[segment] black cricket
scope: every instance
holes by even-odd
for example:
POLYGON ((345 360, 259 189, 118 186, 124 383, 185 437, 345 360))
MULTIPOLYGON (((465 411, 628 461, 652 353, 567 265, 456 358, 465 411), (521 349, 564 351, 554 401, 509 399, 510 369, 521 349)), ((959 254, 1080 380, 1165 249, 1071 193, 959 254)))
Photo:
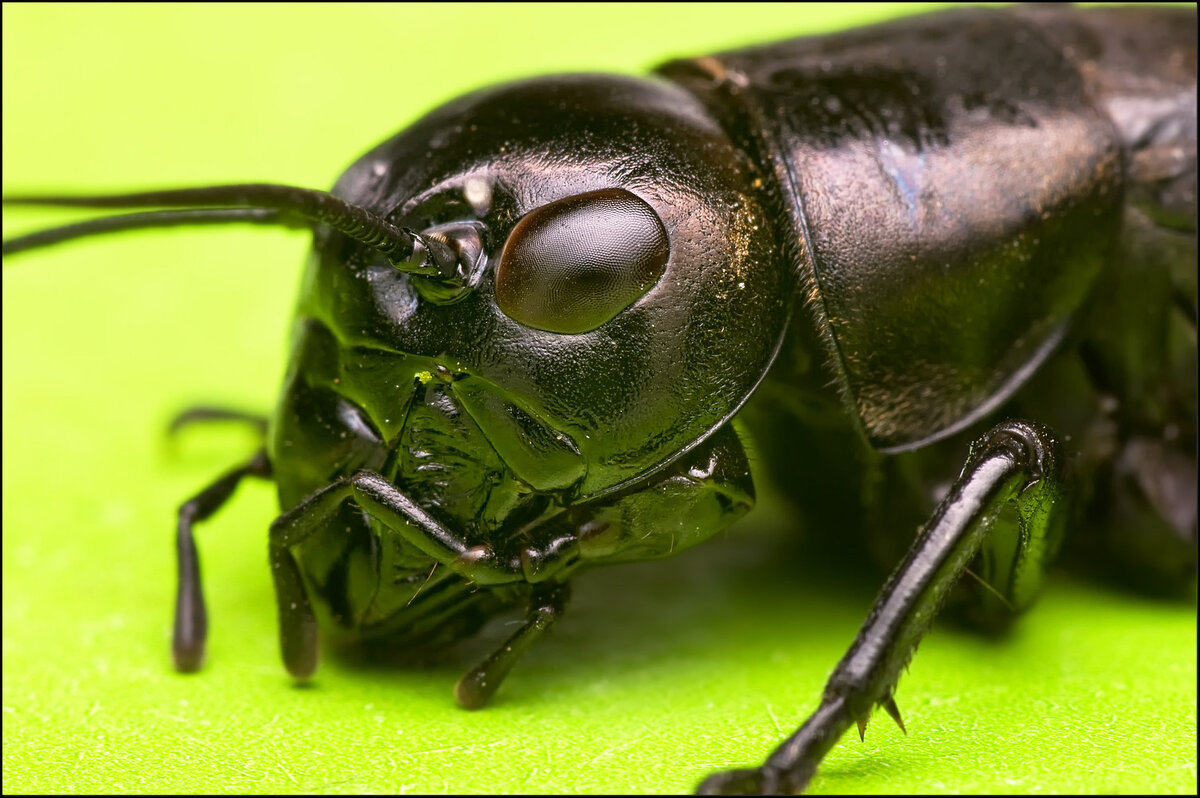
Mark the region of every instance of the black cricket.
MULTIPOLYGON (((813 533, 895 567, 854 643, 831 675, 818 710, 759 767, 712 775, 701 793, 803 791, 826 752, 878 705, 904 727, 892 691, 921 637, 943 605, 982 627, 1003 626, 1035 599, 1046 568, 1064 542, 1082 559, 1148 591, 1182 593, 1196 584, 1196 24, 1195 9, 1030 7, 960 10, 664 64, 650 80, 596 75, 554 76, 479 91, 445 105, 357 160, 328 193, 278 185, 221 186, 90 197, 11 196, 4 203, 143 209, 5 241, 5 256, 87 235, 152 226, 245 222, 311 228, 314 236, 285 385, 260 450, 179 508, 179 582, 173 653, 180 671, 202 665, 207 624, 192 527, 221 508, 244 476, 273 480, 283 512, 269 530, 284 663, 296 678, 316 668, 319 634, 418 646, 462 638, 514 603, 527 608, 524 624, 499 650, 459 680, 455 697, 465 708, 485 705, 527 648, 564 614, 572 576, 587 566, 664 557, 714 536, 753 507, 755 492, 742 440, 748 435, 813 533)), ((203 408, 180 418, 185 423, 224 414, 203 408)))

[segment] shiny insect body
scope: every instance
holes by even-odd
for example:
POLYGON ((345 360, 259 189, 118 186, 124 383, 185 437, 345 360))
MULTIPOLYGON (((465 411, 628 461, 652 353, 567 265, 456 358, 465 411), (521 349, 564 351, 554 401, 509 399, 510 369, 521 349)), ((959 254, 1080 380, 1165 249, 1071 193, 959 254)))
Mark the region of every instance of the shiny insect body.
MULTIPOLYGON (((416 383, 426 386, 427 391, 429 385, 438 386, 440 382, 444 382, 450 385, 461 384, 461 378, 462 374, 458 373, 441 374, 437 368, 441 367, 447 372, 455 371, 442 362, 434 362, 435 358, 429 364, 425 364, 426 368, 421 368, 420 373, 410 374, 406 374, 408 384, 414 385, 414 390, 420 390, 415 388, 416 383), (419 377, 414 384, 412 377, 419 377), (444 381, 442 377, 450 377, 444 381), (454 382, 458 378, 458 383, 454 382)), ((691 70, 691 67, 680 67, 685 71, 680 74, 680 80, 686 83, 689 80, 694 80, 698 78, 705 80, 717 86, 737 86, 740 78, 735 74, 720 74, 721 64, 716 65, 716 70, 711 69, 709 64, 697 64, 691 66, 700 67, 700 71, 691 70)), ((303 433, 312 431, 317 427, 311 426, 304 426, 308 423, 304 419, 313 419, 320 418, 324 412, 325 415, 337 415, 339 409, 335 407, 326 408, 320 407, 313 407, 311 403, 303 412, 290 413, 291 417, 296 419, 301 426, 296 428, 296 432, 303 433), (310 410, 316 410, 316 413, 311 413, 310 410)), ((303 496, 312 490, 312 486, 304 484, 307 478, 293 474, 292 478, 282 481, 292 486, 293 494, 289 498, 287 497, 288 487, 283 487, 284 497, 284 505, 293 504, 303 496), (300 490, 299 486, 305 486, 305 490, 300 490)), ((316 379, 319 373, 319 368, 311 368, 302 364, 298 369, 293 372, 293 377, 298 376, 307 380, 316 379)), ((345 288, 338 286, 329 286, 322 290, 310 294, 310 302, 315 301, 323 301, 319 298, 328 298, 337 294, 335 288, 345 288), (313 295, 316 300, 312 299, 313 295)), ((779 295, 776 284, 767 284, 767 286, 751 286, 757 296, 772 296, 779 295)), ((919 434, 914 438, 910 440, 884 440, 880 437, 882 433, 876 429, 876 443, 885 443, 895 445, 903 445, 906 443, 913 443, 915 439, 919 443, 924 443, 924 439, 919 434)), ((329 452, 335 450, 329 444, 333 442, 318 442, 309 447, 306 455, 315 455, 321 452, 329 452)), ((872 121, 868 115, 860 114, 858 120, 858 124, 863 125, 868 132, 872 131, 871 125, 888 124, 879 120, 872 121)), ((778 332, 769 331, 763 330, 763 340, 767 340, 768 344, 758 343, 758 349, 770 349, 769 343, 772 338, 778 337, 778 332)), ((311 457, 305 456, 293 462, 293 468, 302 470, 310 467, 311 457)), ((1111 212, 1111 209, 1105 210, 1103 203, 1098 204, 1093 208, 1089 208, 1084 202, 1085 210, 1095 215, 1102 215, 1106 212, 1111 212)), ((571 96, 579 96, 583 91, 585 95, 588 89, 588 84, 577 84, 571 86, 571 96)), ((289 411, 289 407, 286 400, 281 414, 277 416, 276 421, 285 426, 288 418, 289 411)), ((615 484, 620 484, 620 479, 609 476, 601 479, 599 475, 596 479, 600 480, 600 484, 606 487, 615 484)), ((520 203, 517 203, 517 210, 511 211, 510 217, 520 218, 533 210, 520 208, 520 203)), ((599 198, 606 202, 623 203, 627 201, 624 197, 615 197, 610 195, 599 198)), ((301 396, 300 400, 291 400, 294 402, 306 402, 311 401, 305 391, 301 391, 297 392, 293 391, 292 397, 301 396)), ((923 146, 932 149, 937 149, 938 142, 925 143, 915 142, 908 142, 908 144, 917 144, 918 151, 923 146)), ((409 621, 412 617, 402 613, 391 616, 404 619, 404 627, 409 628, 409 621)), ((468 306, 459 301, 454 304, 446 304, 446 307, 455 307, 459 310, 453 312, 465 312, 461 309, 468 306)), ((466 618, 467 616, 462 611, 462 607, 456 607, 456 611, 451 615, 456 618, 466 618)), ((312 344, 313 338, 319 337, 319 335, 316 335, 301 339, 309 342, 306 344, 301 344, 301 346, 313 346, 319 348, 316 344, 312 344)), ((714 418, 721 418, 725 413, 728 408, 723 410, 719 408, 711 411, 715 414, 714 418)), ((628 479, 636 479, 645 469, 639 466, 628 479)), ((361 452, 350 451, 350 456, 355 456, 364 457, 369 461, 373 455, 362 455, 361 452)), ((451 221, 432 217, 427 219, 425 224, 443 221, 451 221)), ((467 521, 467 516, 466 512, 460 512, 458 520, 463 521, 467 521)), ((535 480, 537 476, 531 476, 528 474, 522 474, 523 480, 535 480)), ((732 290, 738 283, 731 283, 727 286, 723 285, 718 287, 732 290)), ((766 260, 766 250, 760 250, 756 254, 766 260)), ((616 455, 608 454, 608 458, 616 457, 616 460, 620 460, 619 456, 623 451, 618 451, 616 455)), ((900 119, 896 124, 902 126, 906 125, 909 120, 900 119)), ((598 186, 594 190, 600 192, 607 190, 607 186, 598 186)), ((511 418, 511 410, 502 408, 503 412, 502 415, 507 415, 511 418)), ((413 475, 409 475, 408 484, 414 484, 416 480, 413 475)), ((352 176, 346 186, 355 186, 355 179, 352 176)), ((462 191, 465 197, 469 192, 469 186, 463 186, 462 191)), ((748 211, 748 218, 754 222, 754 211, 748 211)), ((1021 109, 1017 108, 1009 110, 1015 115, 1019 114, 1021 109)), ((813 349, 820 350, 818 347, 809 347, 803 350, 811 353, 813 349)), ((311 581, 316 582, 320 581, 319 576, 315 577, 310 575, 311 581)), ((317 270, 317 280, 323 280, 319 275, 322 274, 322 270, 317 270)), ((416 568, 409 572, 409 576, 416 576, 416 568)), ((637 557, 646 556, 647 552, 638 552, 637 557)), ((413 595, 400 596, 407 600, 413 598, 414 592, 413 595)), ((846 90, 842 88, 840 96, 846 97, 846 90)), ((422 612, 421 617, 431 617, 427 612, 422 612)), ((767 278, 769 281, 769 276, 756 275, 755 278, 767 278)), ((925 124, 925 120, 917 120, 917 124, 921 125, 925 124)), ((871 413, 865 413, 863 418, 871 418, 871 413)), ((320 562, 320 557, 314 557, 312 562, 320 562)), ((709 317, 714 319, 719 318, 718 314, 713 314, 709 317)), ((493 125, 496 124, 497 119, 488 119, 493 125)), ((336 596, 336 590, 331 590, 330 595, 336 596)), ((473 370, 467 368, 461 373, 466 373, 473 370)), ((1091 266, 1080 266, 1086 271, 1091 266)), ((676 545, 676 541, 671 540, 670 546, 676 545)), ((339 312, 336 307, 330 312, 335 313, 339 312)), ((461 327, 463 323, 461 318, 457 325, 461 327)), ((677 449, 687 444, 679 444, 675 447, 677 449)), ((736 239, 736 236, 727 236, 731 240, 736 239)), ((746 385, 742 385, 738 390, 744 390, 746 385)), ((750 235, 751 242, 751 246, 754 246, 754 241, 750 235)), ((1032 360, 1031 356, 1026 356, 1025 360, 1032 360)), ((374 424, 379 425, 379 421, 373 419, 374 424)), ((698 90, 696 94, 702 94, 703 90, 698 90)), ((655 209, 661 216, 663 211, 655 209)), ((1038 347, 1038 342, 1034 342, 1034 348, 1038 347)), ((992 391, 993 395, 1003 391, 992 391)), ((361 172, 359 178, 359 184, 361 187, 361 172)), ((1068 305, 1075 299, 1068 299, 1068 305)), ((382 462, 375 467, 382 468, 382 462)), ((342 377, 334 377, 335 382, 342 377)), ((709 438, 709 443, 717 438, 709 438)), ((409 449, 413 449, 413 445, 409 443, 409 449)), ((276 441, 281 440, 277 433, 276 441)), ((434 191, 434 200, 438 194, 434 191)), ((362 307, 358 307, 358 312, 362 311, 362 307)), ((842 331, 842 337, 845 337, 845 331, 842 331)), ((821 428, 810 425, 809 428, 821 428)), ((325 559, 336 559, 336 557, 329 557, 325 559)), ((530 519, 537 514, 529 515, 530 519)), ((578 193, 587 194, 590 192, 579 192, 578 193)), ((751 383, 754 378, 751 373, 751 383)), ((431 407, 437 403, 430 403, 431 407)), ((939 453, 936 457, 943 457, 939 453)), ((293 439, 288 437, 284 435, 284 438, 293 439)), ((852 90, 849 96, 853 96, 852 90)), ((901 136, 905 133, 901 130, 901 136)), ((899 155, 905 155, 903 151, 899 155)), ((673 228, 672 233, 677 232, 673 228)), ((339 332, 347 332, 344 329, 339 332)), ((305 352, 301 348, 301 354, 305 352)), ((872 76, 873 79, 879 76, 872 76)), ((835 90, 834 94, 839 94, 835 90)), ((595 193, 591 195, 595 198, 595 193)), ((649 234, 653 239, 653 234, 649 234)), ((1059 299, 1056 295, 1054 299, 1059 299)), ((461 388, 457 390, 467 390, 461 388)), ((820 445, 816 447, 820 450, 820 445)), ((751 85, 754 85, 751 79, 751 85)), ((1099 193, 1105 193, 1101 190, 1099 193)), ((1194 362, 1194 353, 1192 358, 1194 362)), ((1186 431, 1183 436, 1186 437, 1186 431)), ((761 243, 759 246, 764 247, 761 243)), ((985 388, 985 392, 989 390, 985 388)), ((498 418, 497 422, 501 422, 498 418)), ((961 453, 957 456, 961 457, 961 453)), ((546 455, 552 459, 550 455, 546 455)), ((362 463, 358 463, 360 467, 362 463)), ((929 451, 930 448, 924 451, 929 451)))

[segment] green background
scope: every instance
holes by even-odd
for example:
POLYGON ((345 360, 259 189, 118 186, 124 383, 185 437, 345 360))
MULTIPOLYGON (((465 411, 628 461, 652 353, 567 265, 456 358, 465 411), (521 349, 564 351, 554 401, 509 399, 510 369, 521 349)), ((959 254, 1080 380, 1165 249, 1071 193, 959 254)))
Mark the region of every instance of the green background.
MULTIPOLYGON (((6 265, 3 280, 3 771, 5 792, 684 792, 711 770, 757 762, 814 707, 826 676, 852 638, 878 584, 805 563, 769 514, 675 560, 600 571, 580 578, 570 613, 515 671, 491 708, 470 714, 451 702, 453 680, 504 632, 494 628, 432 667, 365 667, 327 657, 312 687, 294 688, 278 662, 264 530, 275 512, 270 486, 252 483, 199 535, 212 622, 208 666, 194 677, 174 674, 168 658, 175 506, 254 445, 241 430, 194 431, 168 447, 161 432, 173 412, 199 400, 268 410, 282 374, 290 312, 306 241, 299 233, 209 230, 132 234, 49 250, 6 265)), ((524 75, 583 70, 642 72, 664 58, 847 26, 901 13, 897 8, 738 6, 593 7, 3 6, 3 158, 5 190, 100 190, 263 180, 326 187, 353 157, 435 105, 474 87, 524 75)), ((1007 639, 995 642, 943 625, 926 640, 896 695, 910 730, 906 738, 880 714, 862 744, 850 735, 834 749, 813 784, 812 792, 1194 792, 1196 785, 1196 631, 1193 605, 1160 603, 1059 574, 1041 603, 1007 639)), ((71 217, 23 210, 5 212, 6 234, 71 217)))

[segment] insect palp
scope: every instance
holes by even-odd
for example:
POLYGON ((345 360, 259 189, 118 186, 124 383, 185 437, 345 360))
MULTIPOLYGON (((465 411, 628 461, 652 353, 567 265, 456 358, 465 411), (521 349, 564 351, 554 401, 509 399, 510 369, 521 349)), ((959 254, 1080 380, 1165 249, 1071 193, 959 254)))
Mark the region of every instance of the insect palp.
POLYGON ((520 628, 496 651, 480 664, 466 673, 455 685, 455 697, 458 704, 465 709, 477 709, 487 704, 507 675, 532 644, 562 616, 570 591, 568 583, 543 583, 532 595, 525 619, 520 628))

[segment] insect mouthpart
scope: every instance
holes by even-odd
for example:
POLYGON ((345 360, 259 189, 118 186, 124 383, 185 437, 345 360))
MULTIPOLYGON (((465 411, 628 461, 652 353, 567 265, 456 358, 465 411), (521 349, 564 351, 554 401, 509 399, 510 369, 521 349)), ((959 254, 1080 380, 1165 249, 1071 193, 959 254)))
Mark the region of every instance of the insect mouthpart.
POLYGON ((554 501, 554 497, 583 477, 583 460, 569 439, 526 410, 487 380, 437 364, 418 374, 417 392, 404 418, 403 428, 388 437, 396 443, 392 467, 384 473, 419 506, 431 509, 441 521, 454 528, 469 546, 476 541, 493 546, 501 557, 510 543, 516 547, 511 557, 519 557, 521 546, 517 541, 554 501), (561 482, 548 484, 545 478, 548 461, 561 482))

